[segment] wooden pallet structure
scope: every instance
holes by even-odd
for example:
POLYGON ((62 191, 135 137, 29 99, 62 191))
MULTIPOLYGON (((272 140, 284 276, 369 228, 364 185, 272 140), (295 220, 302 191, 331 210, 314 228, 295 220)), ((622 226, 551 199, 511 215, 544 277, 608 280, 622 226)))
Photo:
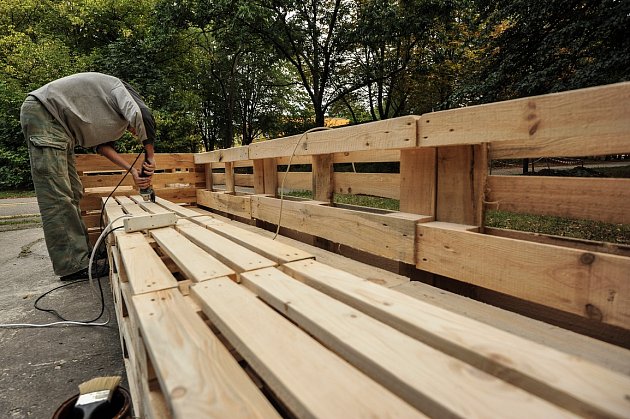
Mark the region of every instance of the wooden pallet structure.
MULTIPOLYGON (((116 228, 108 238, 112 290, 135 413, 146 418, 247 417, 630 417, 630 265, 630 250, 625 246, 484 227, 484 211, 492 208, 627 224, 630 181, 623 179, 536 178, 488 174, 489 161, 511 158, 624 154, 630 152, 630 82, 614 85, 372 123, 268 141, 249 146, 192 155, 187 171, 193 173, 194 197, 158 191, 157 203, 146 202, 132 190, 105 200, 106 188, 85 194, 101 202, 105 221, 121 228, 124 218, 166 213, 177 215, 176 225, 130 232, 116 228), (334 204, 334 193, 365 194, 399 199, 399 212, 334 204), (392 161, 401 167, 398 173, 339 173, 336 164, 392 161), (281 188, 312 190, 313 199, 279 198, 281 188), (475 300, 438 288, 454 284, 475 287, 475 300), (311 167, 310 172, 282 172, 289 163, 311 167), (262 229, 280 222, 281 230, 299 241, 262 229), (542 323, 512 310, 555 323, 542 323), (489 299, 501 309, 480 302, 489 299), (423 281, 409 281, 415 274, 423 281)), ((85 217, 95 217, 98 205, 93 205, 85 217)))

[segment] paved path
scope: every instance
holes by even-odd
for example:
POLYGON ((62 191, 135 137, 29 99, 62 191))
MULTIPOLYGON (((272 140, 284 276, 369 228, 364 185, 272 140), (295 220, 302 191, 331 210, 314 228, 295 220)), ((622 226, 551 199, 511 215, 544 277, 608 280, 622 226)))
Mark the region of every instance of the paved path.
MULTIPOLYGON (((31 418, 49 418, 60 404, 78 392, 78 384, 95 377, 110 375, 125 375, 120 343, 108 281, 104 278, 105 301, 113 316, 112 321, 108 326, 94 327, 77 326, 31 329, 0 328, 0 418, 14 419, 31 418)), ((0 323, 46 323, 57 320, 53 315, 34 309, 33 305, 36 297, 62 284, 53 273, 40 226, 9 231, 0 231, 0 323)), ((101 303, 93 295, 88 284, 84 282, 55 291, 39 303, 43 306, 56 309, 65 317, 78 320, 89 320, 97 314, 101 303)), ((31 198, 15 200, 0 200, 0 204, 11 203, 0 207, 0 213, 5 214, 21 209, 28 213, 33 212, 31 198)), ((128 387, 125 380, 123 386, 128 387)))

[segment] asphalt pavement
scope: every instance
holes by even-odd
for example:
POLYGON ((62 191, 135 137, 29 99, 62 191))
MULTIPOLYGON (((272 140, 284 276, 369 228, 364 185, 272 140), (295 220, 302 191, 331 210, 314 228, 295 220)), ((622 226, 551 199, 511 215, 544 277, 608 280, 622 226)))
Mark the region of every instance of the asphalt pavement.
MULTIPOLYGON (((42 328, 0 328, 0 418, 16 419, 27 418, 50 418, 59 405, 78 392, 78 384, 95 377, 113 375, 125 376, 119 336, 107 278, 102 278, 105 303, 111 313, 111 322, 105 326, 62 326, 42 328)), ((0 226, 6 230, 0 232, 0 323, 47 323, 59 320, 50 313, 39 311, 34 308, 34 302, 42 294, 62 284, 54 273, 46 248, 36 203, 34 197, 8 200, 0 200, 0 226), (24 218, 31 219, 26 223, 10 223, 24 218)), ((91 320, 99 314, 101 304, 99 295, 94 295, 88 283, 83 282, 54 291, 40 301, 40 307, 57 310, 63 317, 72 320, 91 320)), ((122 385, 126 387, 126 379, 122 385)))

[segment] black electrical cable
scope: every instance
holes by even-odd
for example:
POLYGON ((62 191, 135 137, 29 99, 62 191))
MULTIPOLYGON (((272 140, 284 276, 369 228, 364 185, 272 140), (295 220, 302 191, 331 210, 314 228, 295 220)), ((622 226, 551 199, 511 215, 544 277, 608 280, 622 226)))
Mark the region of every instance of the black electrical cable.
MULTIPOLYGON (((70 282, 54 288, 50 290, 38 297, 34 303, 34 308, 40 311, 51 313, 61 320, 64 321, 72 321, 84 323, 91 323, 101 318, 104 312, 105 308, 104 295, 100 278, 101 277, 97 278, 100 294, 101 306, 99 314, 96 318, 87 321, 75 320, 70 320, 66 319, 55 310, 53 309, 46 309, 38 306, 38 302, 45 297, 54 291, 72 285, 88 281, 88 279, 83 279, 75 281, 70 282)), ((105 236, 103 237, 103 241, 110 234, 114 231, 123 228, 123 226, 119 226, 107 232, 105 236)))

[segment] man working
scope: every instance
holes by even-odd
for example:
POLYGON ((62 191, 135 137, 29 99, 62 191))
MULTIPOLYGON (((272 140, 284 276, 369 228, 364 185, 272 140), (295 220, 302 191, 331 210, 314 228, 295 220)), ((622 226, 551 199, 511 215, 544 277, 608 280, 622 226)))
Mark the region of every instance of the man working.
POLYGON ((114 149, 113 142, 118 139, 128 130, 140 140, 145 147, 144 177, 134 167, 130 171, 137 187, 144 188, 150 186, 155 166, 154 155, 155 123, 151 112, 135 90, 116 77, 98 73, 80 73, 53 81, 30 93, 21 107, 20 122, 28 145, 32 176, 43 223, 44 236, 55 274, 63 281, 87 278, 90 249, 88 234, 82 219, 79 205, 83 190, 75 165, 74 146, 96 147, 97 152, 127 171, 131 166, 114 149))

